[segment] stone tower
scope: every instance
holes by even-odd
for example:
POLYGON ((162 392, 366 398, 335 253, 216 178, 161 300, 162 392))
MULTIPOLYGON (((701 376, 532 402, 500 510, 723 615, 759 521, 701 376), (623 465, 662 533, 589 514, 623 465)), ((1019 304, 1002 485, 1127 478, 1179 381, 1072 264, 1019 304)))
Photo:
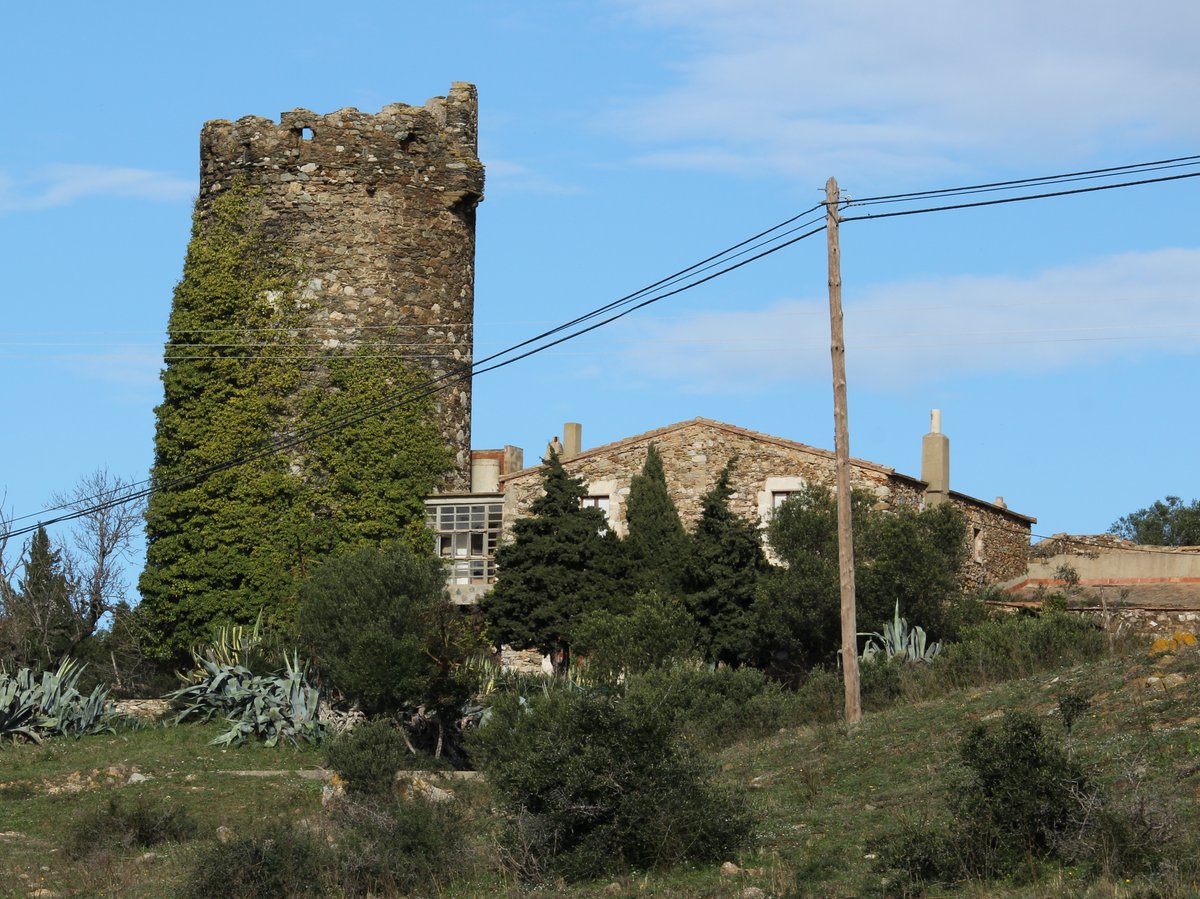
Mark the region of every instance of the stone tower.
MULTIPOLYGON (((207 122, 202 131, 199 213, 237 176, 258 189, 268 222, 295 253, 306 275, 298 296, 308 313, 313 343, 337 353, 392 328, 401 358, 424 367, 435 377, 472 361, 475 207, 482 198, 484 171, 477 155, 477 94, 473 84, 453 83, 449 96, 432 98, 423 106, 389 105, 373 116, 350 107, 322 116, 302 108, 281 114, 279 123, 257 117, 207 122)), ((435 394, 442 429, 457 462, 442 488, 453 492, 470 490, 471 381, 469 375, 435 394)))

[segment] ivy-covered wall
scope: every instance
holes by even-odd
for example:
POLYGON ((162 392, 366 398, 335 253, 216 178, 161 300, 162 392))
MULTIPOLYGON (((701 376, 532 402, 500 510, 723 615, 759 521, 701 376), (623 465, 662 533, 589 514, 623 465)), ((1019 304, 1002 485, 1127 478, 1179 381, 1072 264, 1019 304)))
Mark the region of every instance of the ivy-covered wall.
POLYGON ((429 374, 392 351, 396 337, 381 327, 353 344, 314 347, 309 337, 310 308, 301 291, 310 274, 278 220, 270 215, 260 189, 238 178, 198 207, 182 278, 175 291, 165 352, 164 397, 157 414, 152 496, 147 507, 147 563, 139 583, 142 599, 138 615, 147 650, 164 659, 178 657, 222 621, 250 622, 264 609, 268 620, 287 626, 293 616, 298 582, 320 558, 342 545, 401 538, 419 542, 423 518, 421 498, 435 489, 451 466, 453 456, 440 428, 431 396, 396 404, 396 398, 424 394, 429 374), (324 434, 283 452, 263 452, 295 432, 315 428, 324 434), (197 479, 196 472, 237 461, 197 479), (358 412, 390 407, 380 414, 366 417, 358 412))

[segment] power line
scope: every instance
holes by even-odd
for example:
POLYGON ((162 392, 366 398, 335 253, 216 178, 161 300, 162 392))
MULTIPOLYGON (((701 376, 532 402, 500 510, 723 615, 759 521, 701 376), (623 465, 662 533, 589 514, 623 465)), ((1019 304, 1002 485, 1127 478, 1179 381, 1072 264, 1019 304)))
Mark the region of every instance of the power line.
POLYGON ((988 206, 1073 195, 1155 183, 1172 182, 1191 178, 1200 177, 1200 172, 1094 186, 1051 192, 940 206, 879 213, 867 213, 862 215, 842 217, 841 221, 845 222, 896 217, 969 208, 988 206))
MULTIPOLYGON (((749 249, 758 249, 773 241, 756 241, 805 217, 824 204, 817 204, 807 210, 676 273, 549 330, 472 363, 464 364, 431 379, 420 393, 409 390, 370 406, 348 412, 319 426, 285 434, 224 462, 154 485, 152 478, 137 482, 124 495, 103 502, 0 534, 0 540, 30 533, 43 526, 57 524, 112 507, 146 498, 155 492, 172 489, 285 450, 427 397, 456 381, 502 368, 603 327, 635 311, 684 292, 781 250, 823 230, 822 225, 702 277, 665 292, 660 289, 678 283, 690 273, 711 270, 720 260, 744 255, 747 245, 756 244, 749 249), (531 345, 623 306, 623 310, 540 346, 531 345), (522 353, 507 359, 501 358, 524 349, 522 353)), ((61 505, 11 519, 9 524, 72 507, 61 505)), ((796 228, 783 233, 791 235, 796 228)))
MULTIPOLYGON (((824 201, 711 256, 643 288, 475 362, 462 365, 429 381, 428 392, 410 398, 408 394, 348 413, 319 428, 297 431, 267 443, 250 455, 238 457, 154 487, 150 479, 134 483, 131 487, 149 486, 119 498, 0 535, 1 540, 28 533, 45 524, 55 524, 148 496, 156 490, 165 490, 276 453, 431 395, 452 381, 497 370, 605 326, 633 312, 700 285, 770 255, 826 229, 822 224, 780 243, 780 239, 814 223, 802 223, 781 234, 771 235, 825 206, 824 201), (669 291, 660 292, 698 272, 707 271, 762 247, 770 248, 669 291), (624 307, 620 312, 541 345, 535 344, 624 307)), ((1002 187, 1051 183, 1107 173, 1150 171, 1200 159, 1200 155, 1059 175, 921 192, 872 197, 846 203, 851 206, 924 197, 963 195, 1002 187)), ((1200 172, 966 203, 843 217, 841 222, 895 217, 1042 199, 1198 177, 1200 172)), ((16 522, 68 507, 57 506, 11 520, 16 522)), ((200 329, 205 333, 226 333, 237 329, 200 329)))
POLYGON ((1119 174, 1200 165, 1200 154, 1160 160, 1065 173, 1054 175, 904 193, 867 197, 852 201, 849 205, 876 204, 886 202, 899 202, 924 198, 1000 190, 1013 190, 1021 187, 1102 177, 1113 177, 1119 174))

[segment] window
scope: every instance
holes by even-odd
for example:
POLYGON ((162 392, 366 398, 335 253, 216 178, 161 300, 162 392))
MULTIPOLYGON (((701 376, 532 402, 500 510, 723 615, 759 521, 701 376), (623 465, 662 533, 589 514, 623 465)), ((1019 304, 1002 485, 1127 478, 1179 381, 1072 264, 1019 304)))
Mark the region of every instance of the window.
POLYGON ((488 585, 495 581, 495 551, 501 529, 503 505, 499 500, 473 501, 464 497, 442 500, 427 500, 426 505, 426 523, 435 536, 435 550, 440 557, 448 562, 449 583, 459 585, 488 585))
POLYGON ((799 491, 789 490, 772 491, 771 498, 771 507, 772 511, 777 510, 786 500, 795 495, 798 495, 799 491))
POLYGON ((584 497, 581 501, 581 506, 585 507, 593 507, 601 509, 607 517, 610 509, 610 496, 606 495, 592 495, 584 497))
POLYGON ((985 561, 984 556, 984 544, 983 529, 979 527, 973 527, 972 552, 973 560, 981 563, 985 561))

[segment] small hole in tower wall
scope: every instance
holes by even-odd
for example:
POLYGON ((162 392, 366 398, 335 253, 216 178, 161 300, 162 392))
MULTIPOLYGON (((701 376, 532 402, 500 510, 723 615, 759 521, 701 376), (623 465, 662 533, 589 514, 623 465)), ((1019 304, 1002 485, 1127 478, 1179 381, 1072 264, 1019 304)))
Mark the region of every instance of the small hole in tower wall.
POLYGON ((291 129, 293 134, 302 141, 311 141, 314 136, 313 130, 309 127, 296 127, 291 129))

